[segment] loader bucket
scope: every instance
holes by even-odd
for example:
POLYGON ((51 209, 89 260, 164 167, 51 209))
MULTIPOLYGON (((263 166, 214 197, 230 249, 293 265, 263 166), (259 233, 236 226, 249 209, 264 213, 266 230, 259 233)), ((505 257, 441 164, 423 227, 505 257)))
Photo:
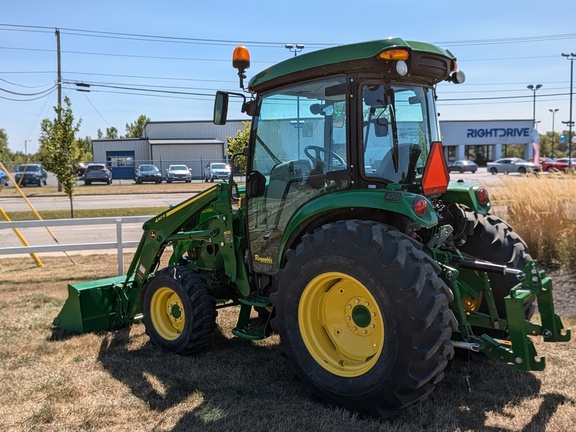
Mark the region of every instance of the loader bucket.
POLYGON ((105 330, 120 327, 126 323, 122 313, 124 303, 128 300, 123 300, 124 296, 121 295, 126 276, 118 276, 74 285, 68 285, 68 298, 58 316, 54 319, 53 324, 63 330, 80 334, 93 331, 105 330))

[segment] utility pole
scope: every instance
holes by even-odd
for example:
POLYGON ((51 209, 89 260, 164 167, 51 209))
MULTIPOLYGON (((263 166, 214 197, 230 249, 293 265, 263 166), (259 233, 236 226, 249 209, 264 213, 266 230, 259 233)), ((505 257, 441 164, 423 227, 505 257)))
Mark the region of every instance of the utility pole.
MULTIPOLYGON (((57 114, 58 128, 62 127, 61 126, 61 120, 62 98, 62 89, 61 66, 61 57, 60 36, 60 32, 58 28, 55 29, 55 34, 57 42, 57 77, 58 99, 57 114)), ((58 192, 62 192, 62 185, 60 181, 58 181, 58 192)), ((71 210, 71 214, 73 218, 73 208, 72 197, 70 197, 71 210)))
POLYGON ((62 121, 61 120, 62 94, 62 89, 61 66, 61 59, 60 36, 60 32, 58 28, 55 29, 55 34, 57 42, 57 77, 58 99, 58 122, 62 121))

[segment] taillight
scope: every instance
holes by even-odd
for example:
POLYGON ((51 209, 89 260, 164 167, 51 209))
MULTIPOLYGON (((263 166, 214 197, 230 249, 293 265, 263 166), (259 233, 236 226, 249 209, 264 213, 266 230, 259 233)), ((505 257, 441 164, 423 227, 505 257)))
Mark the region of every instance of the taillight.
POLYGON ((486 189, 482 188, 481 188, 475 193, 477 194, 477 198, 479 203, 484 206, 488 204, 490 200, 489 197, 488 191, 486 189))
POLYGON ((414 212, 417 216, 422 217, 427 212, 428 208, 428 201, 423 197, 418 197, 413 200, 412 207, 414 212))

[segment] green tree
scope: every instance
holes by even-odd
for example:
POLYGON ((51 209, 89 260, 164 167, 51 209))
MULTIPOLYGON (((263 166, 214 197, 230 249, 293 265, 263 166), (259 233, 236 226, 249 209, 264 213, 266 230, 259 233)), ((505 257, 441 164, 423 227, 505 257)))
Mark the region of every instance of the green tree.
POLYGON ((143 133, 144 128, 146 123, 150 122, 150 118, 144 115, 140 115, 136 121, 132 123, 126 123, 126 138, 141 138, 143 133))
POLYGON ((118 139, 118 129, 112 126, 110 128, 106 128, 106 134, 105 139, 118 139))
MULTIPOLYGON (((227 137, 228 147, 227 152, 230 157, 237 153, 241 153, 244 148, 248 146, 250 130, 251 121, 243 121, 242 124, 244 127, 244 129, 238 131, 235 138, 231 137, 227 137)), ((247 167, 246 164, 246 159, 244 156, 240 156, 235 159, 235 166, 238 167, 243 174, 246 174, 247 167)))
POLYGON ((8 137, 4 129, 0 129, 0 161, 5 162, 3 161, 7 161, 11 159, 11 153, 8 147, 8 137))
POLYGON ((53 172, 56 176, 59 183, 70 200, 71 213, 71 217, 74 218, 73 202, 74 189, 76 185, 76 177, 73 168, 76 164, 80 162, 80 151, 75 136, 80 127, 81 119, 75 124, 70 101, 66 96, 64 100, 66 108, 61 106, 53 107, 58 117, 54 120, 44 119, 41 125, 40 148, 40 158, 47 170, 53 172))
POLYGON ((81 161, 87 161, 92 160, 93 156, 93 148, 92 141, 91 137, 87 136, 84 138, 78 138, 77 143, 80 153, 79 157, 81 161))

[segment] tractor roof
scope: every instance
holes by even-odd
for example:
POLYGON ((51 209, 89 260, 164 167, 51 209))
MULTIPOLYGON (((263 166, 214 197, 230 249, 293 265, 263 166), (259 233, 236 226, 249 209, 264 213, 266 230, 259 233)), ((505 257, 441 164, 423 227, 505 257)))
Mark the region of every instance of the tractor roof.
MULTIPOLYGON (((375 67, 370 60, 375 60, 381 51, 396 48, 404 48, 413 53, 418 53, 438 58, 445 58, 447 67, 455 58, 451 52, 431 44, 413 41, 406 41, 400 38, 390 38, 386 39, 338 46, 315 51, 293 57, 270 67, 259 73, 250 80, 250 90, 260 92, 281 85, 307 78, 312 78, 332 74, 336 71, 350 72, 373 69, 375 67)), ((447 78, 451 70, 443 71, 430 81, 437 82, 447 78)))

